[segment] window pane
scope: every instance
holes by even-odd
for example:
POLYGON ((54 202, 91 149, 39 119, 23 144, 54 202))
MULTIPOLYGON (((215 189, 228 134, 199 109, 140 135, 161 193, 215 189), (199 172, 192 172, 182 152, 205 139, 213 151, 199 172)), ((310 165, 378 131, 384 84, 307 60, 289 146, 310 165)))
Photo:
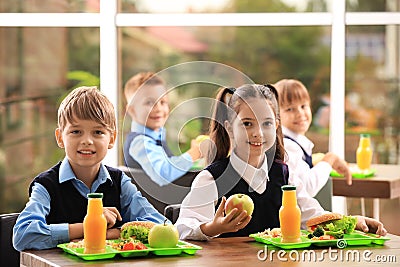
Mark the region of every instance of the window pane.
POLYGON ((256 12, 323 12, 328 10, 327 1, 323 0, 320 1, 296 0, 268 1, 262 0, 247 1, 249 0, 201 0, 203 1, 193 0, 188 1, 172 0, 167 1, 161 0, 139 0, 135 1, 129 0, 121 0, 121 12, 128 13, 140 12, 141 13, 204 13, 235 12, 239 13, 256 12))
POLYGON ((398 1, 396 0, 360 0, 358 1, 346 0, 346 11, 351 12, 373 12, 396 11, 396 6, 398 9, 398 1))
MULTIPOLYGON (((122 58, 122 85, 132 76, 140 71, 169 72, 173 74, 167 75, 167 84, 180 85, 172 91, 177 94, 171 99, 171 110, 179 104, 199 96, 214 98, 217 87, 215 78, 220 76, 225 70, 220 66, 201 67, 197 65, 197 70, 191 70, 188 63, 185 69, 185 63, 199 60, 226 64, 226 68, 232 68, 246 75, 253 81, 257 83, 273 83, 283 78, 295 78, 300 80, 308 87, 313 103, 313 109, 316 113, 321 103, 322 96, 329 94, 330 72, 330 27, 148 27, 138 28, 122 28, 122 58), (192 85, 182 85, 177 81, 185 75, 193 75, 188 78, 192 85), (173 69, 179 69, 176 65, 181 63, 182 70, 174 73, 173 69), (200 80, 204 82, 194 82, 200 80)), ((179 137, 169 135, 171 142, 179 141, 182 149, 188 146, 189 139, 196 136, 182 136, 181 129, 188 120, 192 119, 196 114, 189 115, 188 108, 185 115, 176 112, 170 123, 175 120, 180 122, 168 128, 168 132, 181 133, 179 137)), ((317 144, 317 148, 322 152, 326 152, 328 147, 328 130, 313 127, 310 133, 317 144)), ((233 78, 225 86, 239 86, 246 80, 233 78)), ((129 117, 125 117, 123 136, 129 131, 130 127, 129 117)), ((194 103, 189 110, 201 112, 204 108, 194 103)), ((119 111, 124 118, 125 103, 119 111)), ((203 125, 198 127, 198 134, 207 127, 203 125)), ((120 98, 125 99, 121 91, 120 98)))
POLYGON ((89 74, 94 73, 93 77, 98 77, 99 67, 98 29, 88 28, 0 28, 0 173, 0 213, 20 211, 24 206, 28 197, 28 186, 31 180, 39 173, 47 169, 63 158, 63 151, 57 147, 54 136, 57 120, 57 107, 62 96, 80 80, 84 80, 84 84, 88 84, 87 80, 92 81, 89 74), (86 71, 76 73, 75 70, 86 71), (71 74, 74 78, 69 78, 71 74))
POLYGON ((368 26, 349 27, 346 37, 346 128, 346 159, 355 163, 355 150, 358 144, 359 133, 371 133, 374 151, 373 163, 399 164, 399 138, 400 130, 399 109, 400 105, 399 68, 400 59, 399 54, 399 26, 390 25, 372 28, 368 26))
POLYGON ((56 0, 58 1, 50 0, 32 0, 28 1, 12 0, 2 0, 2 2, 0 5, 0 12, 7 13, 58 13, 81 12, 94 13, 99 12, 100 0, 56 0))

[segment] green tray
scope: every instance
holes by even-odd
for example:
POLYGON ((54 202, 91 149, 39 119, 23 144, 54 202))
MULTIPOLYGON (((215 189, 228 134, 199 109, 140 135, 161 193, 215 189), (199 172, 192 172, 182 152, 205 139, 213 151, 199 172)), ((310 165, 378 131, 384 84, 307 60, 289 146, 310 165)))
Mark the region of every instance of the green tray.
POLYGON ((262 237, 257 234, 251 234, 250 237, 254 238, 258 242, 279 247, 283 249, 298 249, 310 247, 311 245, 324 247, 331 246, 335 246, 339 248, 343 248, 347 246, 367 246, 372 244, 383 245, 385 241, 389 240, 390 238, 378 236, 378 235, 368 233, 364 233, 360 231, 355 231, 351 234, 345 234, 343 239, 321 240, 316 240, 310 239, 306 236, 309 232, 302 230, 301 242, 293 243, 282 243, 280 237, 268 238, 262 237))
MULTIPOLYGON (((375 175, 376 169, 370 169, 365 171, 361 171, 357 169, 351 169, 352 177, 355 178, 365 178, 372 177, 375 175)), ((330 174, 331 177, 345 177, 341 174, 340 174, 334 170, 332 170, 330 174)))
POLYGON ((141 257, 146 256, 151 253, 158 256, 166 256, 179 255, 183 253, 191 255, 195 255, 196 251, 203 248, 185 241, 180 240, 176 247, 170 248, 152 248, 147 244, 145 244, 148 249, 140 250, 120 251, 112 248, 111 246, 106 245, 106 252, 102 253, 94 254, 87 254, 83 253, 84 248, 70 248, 66 246, 70 243, 59 244, 57 247, 61 248, 66 252, 73 255, 77 256, 85 260, 96 260, 109 259, 113 258, 117 255, 127 258, 128 257, 141 257))

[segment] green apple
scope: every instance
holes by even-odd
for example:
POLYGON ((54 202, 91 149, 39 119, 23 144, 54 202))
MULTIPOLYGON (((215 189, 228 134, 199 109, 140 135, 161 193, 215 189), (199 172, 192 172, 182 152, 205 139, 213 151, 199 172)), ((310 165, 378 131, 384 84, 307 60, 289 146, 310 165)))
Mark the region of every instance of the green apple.
POLYGON ((179 234, 177 229, 174 225, 170 224, 166 224, 166 219, 163 224, 158 224, 152 227, 149 232, 148 238, 149 246, 153 248, 172 248, 176 247, 177 244, 179 239, 179 234))
POLYGON ((227 214, 233 210, 235 208, 237 208, 239 212, 235 214, 234 218, 239 215, 239 213, 243 210, 245 210, 249 216, 251 216, 253 212, 254 208, 254 204, 252 200, 248 195, 238 193, 240 194, 235 194, 230 196, 226 201, 225 206, 225 213, 227 214))

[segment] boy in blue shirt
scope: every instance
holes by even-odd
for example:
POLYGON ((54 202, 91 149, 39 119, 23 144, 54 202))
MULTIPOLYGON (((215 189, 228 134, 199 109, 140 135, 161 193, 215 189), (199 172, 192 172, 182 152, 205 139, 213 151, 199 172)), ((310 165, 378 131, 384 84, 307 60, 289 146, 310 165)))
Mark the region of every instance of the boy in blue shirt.
POLYGON ((13 244, 16 250, 35 249, 45 249, 55 247, 59 244, 68 242, 75 239, 83 238, 83 220, 87 210, 87 193, 98 192, 103 193, 104 214, 107 220, 107 239, 119 238, 120 230, 115 227, 129 221, 152 221, 156 223, 162 223, 165 219, 141 194, 122 171, 103 165, 102 162, 108 150, 114 146, 117 132, 115 113, 112 103, 95 87, 81 87, 72 91, 63 101, 58 110, 58 127, 55 131, 56 140, 59 147, 65 150, 66 156, 63 161, 37 176, 30 185, 29 192, 30 197, 26 206, 19 216, 13 230, 13 244))
POLYGON ((142 168, 147 175, 156 183, 161 186, 167 185, 178 179, 188 172, 193 165, 193 162, 200 158, 201 154, 198 142, 192 139, 190 149, 185 153, 179 156, 174 156, 169 149, 165 141, 166 131, 164 126, 169 114, 169 106, 167 92, 165 82, 158 76, 151 72, 141 72, 129 79, 125 86, 124 91, 127 102, 127 112, 132 119, 131 132, 124 142, 124 153, 125 163, 128 167, 135 168, 142 168))

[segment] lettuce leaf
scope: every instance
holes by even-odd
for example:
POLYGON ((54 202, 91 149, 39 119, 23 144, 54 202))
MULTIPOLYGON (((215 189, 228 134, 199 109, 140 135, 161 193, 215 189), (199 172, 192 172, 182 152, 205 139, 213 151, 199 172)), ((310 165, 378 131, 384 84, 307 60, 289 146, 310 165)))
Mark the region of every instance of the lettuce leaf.
POLYGON ((349 234, 353 232, 357 223, 357 218, 353 216, 343 216, 343 218, 338 220, 331 221, 331 222, 325 225, 325 229, 326 227, 329 231, 336 232, 342 230, 344 234, 349 234))
POLYGON ((126 227, 122 230, 121 231, 120 235, 122 239, 127 239, 131 237, 133 237, 143 243, 148 243, 148 237, 149 229, 143 226, 134 225, 133 227, 132 225, 127 227, 126 227))

